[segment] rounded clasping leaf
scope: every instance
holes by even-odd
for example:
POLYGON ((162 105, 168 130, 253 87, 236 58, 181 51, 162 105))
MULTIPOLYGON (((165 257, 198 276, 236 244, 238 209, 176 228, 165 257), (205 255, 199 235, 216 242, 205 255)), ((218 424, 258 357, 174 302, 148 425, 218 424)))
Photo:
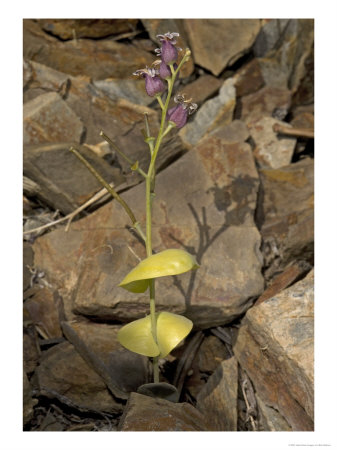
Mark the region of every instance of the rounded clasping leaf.
POLYGON ((153 337, 151 327, 151 317, 149 315, 144 318, 136 320, 126 325, 119 330, 118 335, 119 342, 126 348, 136 353, 150 357, 154 357, 158 356, 164 358, 189 334, 193 326, 192 321, 183 316, 167 312, 161 312, 156 314, 157 344, 153 337))
POLYGON ((119 285, 125 289, 135 293, 145 292, 149 284, 149 280, 158 277, 180 274, 199 267, 194 257, 186 251, 179 249, 169 249, 153 255, 143 260, 132 270, 128 274, 119 285))

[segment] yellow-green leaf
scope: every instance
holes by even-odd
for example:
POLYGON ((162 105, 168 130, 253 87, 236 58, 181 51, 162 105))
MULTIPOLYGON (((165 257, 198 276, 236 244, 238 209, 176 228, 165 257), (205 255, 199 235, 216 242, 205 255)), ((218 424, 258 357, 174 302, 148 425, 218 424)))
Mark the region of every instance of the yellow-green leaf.
POLYGON ((165 357, 187 336, 190 332, 193 326, 193 322, 185 317, 183 316, 167 312, 162 312, 158 314, 157 323, 157 340, 160 351, 160 357, 165 357))
POLYGON ((192 321, 183 316, 167 312, 156 313, 156 321, 157 343, 155 341, 152 334, 151 325, 151 318, 149 315, 144 318, 136 320, 122 327, 118 334, 118 340, 124 347, 136 353, 151 357, 159 356, 166 357, 189 333, 193 326, 192 321))
POLYGON ((132 292, 145 292, 146 288, 143 281, 139 286, 139 280, 147 280, 159 277, 179 274, 198 268, 199 266, 196 262, 195 257, 183 250, 179 249, 169 249, 153 255, 143 260, 132 270, 128 274, 119 285, 120 286, 132 292))
POLYGON ((153 338, 151 330, 151 316, 146 316, 145 318, 139 319, 132 322, 122 327, 119 331, 117 336, 120 343, 127 349, 139 354, 151 357, 159 356, 160 351, 156 343, 153 338))

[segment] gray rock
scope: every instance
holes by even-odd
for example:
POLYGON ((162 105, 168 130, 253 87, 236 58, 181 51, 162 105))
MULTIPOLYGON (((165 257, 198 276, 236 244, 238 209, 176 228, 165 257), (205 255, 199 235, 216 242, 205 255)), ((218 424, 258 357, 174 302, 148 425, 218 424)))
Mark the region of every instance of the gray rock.
MULTIPOLYGON (((184 313, 194 321, 196 327, 205 328, 230 322, 250 306, 253 298, 261 293, 264 284, 261 273, 260 236, 255 226, 254 215, 259 182, 251 150, 248 144, 226 144, 216 137, 203 140, 193 151, 188 153, 158 175, 156 183, 156 196, 153 213, 153 249, 158 251, 168 248, 184 248, 195 255, 202 267, 196 271, 176 277, 164 277, 156 282, 157 308, 177 313, 184 313)), ((36 264, 46 272, 49 282, 58 286, 66 304, 73 301, 71 306, 76 313, 121 321, 130 321, 148 314, 148 300, 146 296, 132 294, 117 286, 124 277, 146 254, 142 244, 125 229, 128 219, 118 203, 114 202, 103 207, 88 217, 73 224, 70 231, 66 233, 61 229, 39 238, 34 245, 36 264)), ((145 221, 144 200, 144 185, 139 185, 122 195, 142 225, 145 221)))
POLYGON ((288 137, 290 136, 283 137, 274 132, 273 127, 276 124, 291 128, 287 123, 278 120, 271 117, 263 117, 258 121, 253 123, 249 128, 251 136, 253 139, 255 144, 254 151, 254 155, 258 162, 260 167, 267 167, 276 169, 290 164, 292 159, 297 140, 295 137, 288 137))
POLYGON ((185 28, 186 28, 194 59, 197 64, 209 70, 216 76, 220 74, 227 66, 232 64, 246 52, 250 49, 260 29, 260 21, 257 19, 184 19, 185 28))
MULTIPOLYGON (((54 209, 59 209, 62 213, 67 214, 73 211, 90 198, 103 187, 101 185, 77 157, 68 150, 73 142, 64 142, 59 144, 48 144, 25 146, 23 157, 23 166, 24 174, 34 181, 40 188, 36 195, 54 209)), ((123 182, 124 178, 121 174, 119 169, 115 167, 111 167, 106 161, 100 158, 93 152, 84 146, 76 146, 80 152, 109 183, 113 182, 117 186, 123 182)))
POLYGON ((291 427, 293 431, 306 431, 313 430, 314 408, 314 360, 313 356, 314 334, 313 306, 314 301, 313 292, 313 270, 306 278, 257 306, 252 308, 247 312, 234 346, 234 353, 240 364, 248 374, 258 395, 265 404, 277 410, 291 427))
POLYGON ((132 393, 129 399, 118 427, 119 431, 208 431, 205 424, 205 420, 201 413, 188 403, 174 403, 170 401, 159 398, 155 398, 136 393, 132 393))
POLYGON ((237 407, 238 385, 238 364, 236 358, 232 358, 222 361, 214 372, 198 395, 197 400, 197 409, 203 413, 207 419, 208 428, 212 431, 237 431, 237 418, 238 414, 237 407))
POLYGON ((23 141, 24 145, 32 144, 71 141, 79 143, 84 131, 83 124, 74 112, 56 92, 50 92, 41 95, 25 103, 23 110, 23 141))
POLYGON ((104 80, 100 80, 93 82, 94 87, 95 86, 107 95, 110 99, 115 100, 122 98, 127 100, 133 103, 144 105, 146 106, 153 103, 153 98, 147 95, 145 90, 144 81, 141 79, 106 79, 104 80))
POLYGON ((224 125, 229 123, 232 121, 235 104, 235 92, 234 81, 230 78, 224 82, 219 92, 219 95, 205 102, 196 113, 192 121, 188 123, 179 133, 183 141, 188 147, 192 148, 205 136, 220 125, 224 125))

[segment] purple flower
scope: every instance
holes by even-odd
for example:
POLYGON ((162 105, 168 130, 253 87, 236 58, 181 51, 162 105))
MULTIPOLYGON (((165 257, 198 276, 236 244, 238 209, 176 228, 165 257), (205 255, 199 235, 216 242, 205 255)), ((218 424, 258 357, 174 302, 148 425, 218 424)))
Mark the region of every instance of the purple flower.
MULTIPOLYGON (((170 67, 162 61, 160 62, 159 73, 160 77, 164 79, 170 78, 172 75, 172 73, 170 67)), ((173 66, 176 71, 177 68, 177 64, 174 64, 173 66)))
POLYGON ((179 104, 174 107, 168 110, 167 116, 167 120, 175 123, 178 128, 182 128, 186 124, 188 115, 192 114, 197 108, 196 104, 191 102, 192 99, 185 100, 185 94, 179 94, 174 97, 174 101, 179 104))
POLYGON ((167 65, 174 63, 177 60, 178 56, 178 48, 175 47, 176 41, 175 36, 179 37, 179 33, 174 33, 176 32, 171 33, 169 32, 162 35, 157 35, 157 36, 162 43, 161 49, 155 49, 158 55, 158 50, 160 51, 161 58, 163 62, 167 65))
POLYGON ((174 122, 177 127, 177 128, 181 128, 185 125, 187 121, 188 113, 187 109, 182 106, 184 105, 179 104, 168 110, 167 115, 167 120, 173 122, 174 122))
POLYGON ((145 78, 145 88, 148 95, 152 97, 158 94, 160 94, 166 90, 166 86, 162 80, 159 76, 157 76, 159 72, 155 69, 147 68, 143 69, 140 69, 133 73, 136 75, 141 76, 145 78))

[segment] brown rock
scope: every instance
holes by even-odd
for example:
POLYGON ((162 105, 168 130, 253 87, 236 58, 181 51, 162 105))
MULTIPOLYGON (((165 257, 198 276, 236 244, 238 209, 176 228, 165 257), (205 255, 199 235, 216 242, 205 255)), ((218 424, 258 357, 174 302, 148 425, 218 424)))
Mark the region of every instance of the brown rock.
POLYGON ((31 374, 35 369, 38 364, 40 356, 40 349, 39 345, 37 332, 34 325, 28 312, 24 308, 23 313, 24 322, 23 331, 23 362, 24 370, 27 374, 31 374))
POLYGON ((23 291, 24 291, 30 287, 30 285, 32 274, 30 269, 32 269, 34 265, 34 253, 31 244, 24 242, 23 245, 23 291))
POLYGON ((291 162, 296 144, 296 138, 287 136, 280 136, 273 130, 273 126, 276 124, 291 128, 289 124, 270 117, 264 117, 250 125, 249 130, 255 144, 254 151, 254 155, 257 160, 260 167, 266 168, 270 167, 276 169, 290 164, 291 162))
MULTIPOLYGON (((202 267, 197 271, 173 278, 167 276, 157 282, 157 309, 185 314, 193 320, 197 327, 205 328, 230 322, 250 306, 253 297, 261 293, 263 286, 259 249, 260 238, 254 222, 258 183, 257 173, 249 144, 226 144, 214 137, 203 140, 193 151, 188 153, 158 175, 156 183, 156 197, 153 214, 153 245, 155 252, 167 248, 185 248, 196 256, 202 267)), ((132 294, 117 286, 124 277, 146 254, 142 244, 125 229, 128 219, 118 203, 114 202, 101 208, 87 218, 74 223, 67 234, 61 229, 38 238, 34 245, 36 264, 46 272, 49 282, 62 289, 60 293, 66 303, 66 297, 73 296, 73 308, 77 313, 109 319, 127 321, 141 317, 148 313, 148 300, 145 296, 132 294)), ((144 185, 139 185, 122 195, 142 225, 145 221, 144 200, 144 185)))
POLYGON ((134 31, 138 21, 138 19, 37 19, 36 21, 41 28, 47 32, 59 37, 64 40, 79 38, 100 38, 112 35, 134 31))
POLYGON ((197 103, 199 108, 208 98, 213 96, 222 87, 223 81, 209 74, 206 74, 201 76, 194 81, 184 86, 178 88, 178 91, 185 94, 187 98, 192 98, 193 102, 197 103))
POLYGON ((246 64, 235 73, 234 77, 235 81, 235 85, 237 97, 241 97, 255 92, 264 87, 265 83, 264 79, 262 75, 261 70, 259 63, 259 60, 256 58, 246 64))
POLYGON ((261 180, 263 192, 263 198, 257 213, 257 219, 263 239, 262 251, 265 259, 265 275, 268 280, 277 272, 282 272, 287 265, 296 260, 303 260, 313 265, 314 219, 314 189, 313 185, 314 163, 310 158, 279 169, 261 169, 261 180))
POLYGON ((65 342, 52 347, 45 352, 36 371, 37 380, 41 394, 51 398, 56 398, 67 404, 84 410, 103 411, 114 413, 121 411, 122 405, 116 402, 108 390, 102 379, 81 357, 70 343, 65 342))
POLYGON ((129 399, 118 427, 119 431, 207 431, 205 424, 204 418, 200 412, 195 409, 192 405, 185 403, 173 403, 164 399, 148 397, 137 393, 132 393, 129 399))
POLYGON ((39 328, 40 333, 46 339, 58 338, 63 336, 60 326, 59 319, 59 314, 52 290, 45 288, 37 290, 34 296, 25 301, 24 308, 29 314, 34 325, 39 328))
POLYGON ((211 134, 213 136, 219 138, 224 142, 228 144, 242 143, 246 141, 250 136, 249 129, 243 121, 239 120, 234 120, 228 124, 224 124, 215 129, 211 134))
MULTIPOLYGON (((184 25, 184 19, 141 19, 144 26, 148 32, 151 38, 157 45, 157 47, 160 47, 160 42, 157 37, 158 34, 164 34, 168 32, 179 32, 179 37, 177 41, 177 47, 180 47, 182 50, 181 54, 189 47, 188 40, 184 25)), ((182 68, 180 75, 182 77, 188 77, 192 73, 194 69, 194 65, 193 61, 194 55, 192 54, 190 59, 182 68)))
POLYGON ((278 111, 282 112, 281 116, 284 118, 290 107, 291 103, 291 92, 287 89, 281 89, 267 86, 254 93, 242 97, 241 102, 241 119, 244 120, 247 125, 249 125, 259 120, 265 116, 270 116, 278 111))
POLYGON ((147 358, 122 348, 117 339, 117 334, 120 328, 120 326, 93 323, 73 320, 75 321, 62 323, 62 328, 67 338, 86 362, 99 374, 115 397, 127 400, 129 392, 136 391, 138 387, 148 381, 148 360, 147 358))
POLYGON ((212 431, 237 431, 237 415, 238 379, 238 364, 236 358, 232 358, 225 360, 220 363, 215 371, 208 380, 206 384, 200 392, 197 398, 197 409, 203 413, 207 419, 207 426, 212 431))
POLYGON ((39 96, 25 103, 23 110, 23 141, 24 145, 41 143, 46 142, 59 142, 70 141, 79 143, 84 130, 82 122, 60 96, 55 92, 50 92, 39 96))
MULTIPOLYGON (((25 146, 23 158, 23 167, 25 175, 29 177, 39 185, 40 190, 36 195, 54 209, 58 209, 65 214, 72 212, 91 197, 103 187, 101 185, 76 156, 69 151, 72 142, 66 143, 25 146)), ((120 174, 120 170, 111 166, 104 160, 96 156, 94 152, 83 146, 75 146, 79 148, 80 152, 92 165, 109 183, 113 182, 117 186, 124 181, 124 177, 120 174)))
POLYGON ((235 355, 253 383, 256 391, 264 403, 280 412, 293 431, 308 431, 313 430, 313 416, 314 412, 313 399, 313 372, 314 368, 313 355, 313 335, 314 331, 313 312, 313 270, 306 278, 247 312, 242 326, 239 331, 234 348, 235 355))
MULTIPOLYGON (((57 39, 45 39, 45 33, 36 35, 36 31, 34 28, 35 49, 34 53, 28 45, 24 44, 24 57, 28 60, 32 60, 50 67, 58 71, 75 76, 87 76, 95 80, 105 79, 110 77, 117 78, 123 78, 130 77, 135 70, 151 65, 155 58, 151 54, 136 47, 131 44, 124 44, 108 39, 91 40, 89 39, 80 39, 62 42, 57 39)), ((32 40, 29 34, 28 42, 32 40)), ((28 34, 27 30, 24 35, 28 34)))
POLYGON ((259 414, 258 418, 259 424, 259 431, 293 431, 289 425, 282 415, 275 409, 267 405, 262 401, 258 395, 255 395, 258 407, 259 414))
POLYGON ((49 92, 57 92, 64 99, 68 90, 70 82, 68 75, 55 70, 45 65, 32 61, 24 61, 24 78, 26 81, 24 88, 23 100, 26 102, 35 98, 39 95, 49 92))
POLYGON ((194 59, 197 64, 209 70, 216 76, 220 74, 227 66, 232 64, 248 50, 252 45, 260 29, 260 21, 255 19, 185 19, 184 24, 187 31, 194 59))

